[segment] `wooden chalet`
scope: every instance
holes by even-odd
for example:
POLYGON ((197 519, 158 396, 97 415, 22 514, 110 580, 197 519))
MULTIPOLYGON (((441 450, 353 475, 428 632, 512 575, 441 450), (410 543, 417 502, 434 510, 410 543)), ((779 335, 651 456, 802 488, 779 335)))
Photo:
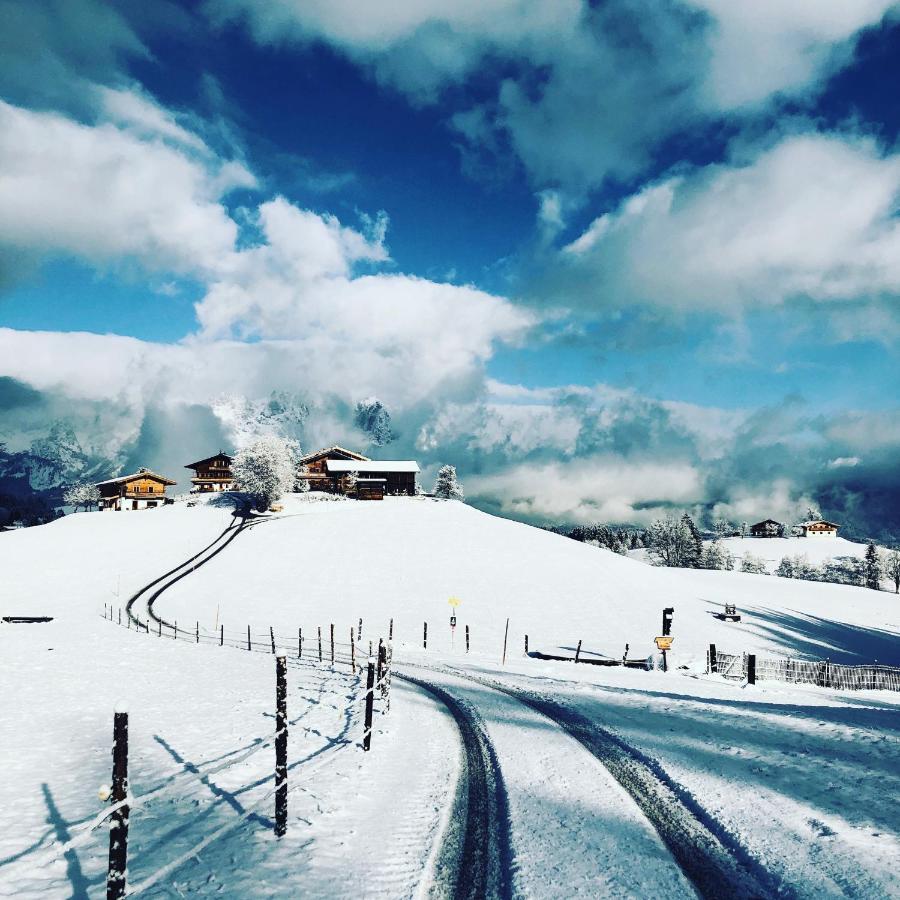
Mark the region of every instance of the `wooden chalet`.
POLYGON ((334 486, 326 468, 328 461, 350 461, 367 462, 369 458, 353 451, 335 445, 304 456, 298 462, 298 469, 297 478, 308 483, 310 490, 334 492, 334 486))
POLYGON ((750 529, 751 537, 772 538, 779 537, 784 535, 784 525, 772 519, 767 519, 760 522, 753 524, 750 529))
POLYGON ((837 533, 840 526, 838 524, 819 519, 800 523, 799 527, 803 537, 837 537, 837 533))
POLYGON ((184 466, 196 473, 191 480, 193 486, 191 492, 196 493, 216 492, 229 491, 233 489, 233 477, 231 469, 232 457, 221 451, 219 453, 211 457, 184 466))
POLYGON ((99 510, 127 511, 154 508, 168 502, 165 493, 167 486, 174 486, 177 482, 142 467, 137 473, 107 480, 96 484, 101 496, 99 503, 99 510))
POLYGON ((359 453, 338 446, 334 446, 308 455, 299 461, 298 480, 305 480, 311 489, 352 496, 361 499, 381 499, 386 495, 414 495, 416 491, 416 475, 420 471, 417 462, 410 460, 373 460, 359 453))
POLYGON ((342 460, 327 460, 326 470, 336 492, 354 495, 359 499, 382 499, 384 495, 414 495, 416 491, 416 476, 419 471, 418 463, 411 460, 368 460, 364 461, 342 460), (351 473, 357 474, 355 480, 351 473))

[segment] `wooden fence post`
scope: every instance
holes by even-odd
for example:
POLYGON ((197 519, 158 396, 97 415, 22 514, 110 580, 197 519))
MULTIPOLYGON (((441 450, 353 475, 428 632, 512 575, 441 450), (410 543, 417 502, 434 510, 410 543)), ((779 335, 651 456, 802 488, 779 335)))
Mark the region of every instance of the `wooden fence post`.
POLYGON ((196 638, 196 643, 200 644, 199 643, 199 621, 197 621, 196 624, 196 628, 195 632, 196 638))
POLYGON ((503 651, 502 664, 505 665, 507 650, 508 629, 509 623, 509 617, 506 620, 505 632, 504 637, 503 651))
POLYGON ((709 658, 710 662, 709 669, 710 673, 713 674, 718 672, 717 653, 716 645, 711 643, 709 646, 709 658))
POLYGON ((525 636, 525 655, 527 656, 529 652, 529 639, 527 633, 525 636))
POLYGON ((302 658, 302 628, 298 628, 298 658, 302 658))
MULTIPOLYGON (((125 896, 127 864, 127 849, 129 818, 129 808, 127 804, 114 810, 110 817, 109 830, 110 836, 107 881, 107 900, 116 900, 125 896)), ((123 707, 117 706, 114 716, 113 764, 111 802, 115 805, 123 802, 128 796, 128 711, 123 707)))
POLYGON ((224 646, 224 624, 220 624, 220 646, 224 646))
POLYGON ((579 663, 582 643, 582 640, 579 640, 576 651, 575 659, 575 663, 579 663))
POLYGON ((469 626, 468 623, 465 627, 466 652, 468 655, 470 644, 470 637, 469 626))
POLYGON ((319 662, 322 662, 322 641, 321 626, 318 626, 318 656, 319 662))
POLYGON ((273 626, 270 626, 270 634, 271 650, 273 655, 277 654, 276 653, 273 626))
POLYGON ((373 713, 375 672, 374 658, 369 655, 367 666, 366 694, 365 703, 365 708, 363 748, 365 752, 370 751, 373 713))
POLYGON ((282 652, 276 655, 276 725, 275 748, 276 755, 275 768, 275 833, 279 838, 287 832, 287 798, 288 794, 287 775, 287 751, 288 729, 286 705, 287 690, 286 679, 286 655, 282 652))
POLYGON ((756 684, 756 654, 748 654, 747 659, 747 680, 748 684, 756 684))
POLYGON ((387 687, 386 683, 387 667, 387 659, 386 648, 384 644, 383 639, 379 639, 378 654, 378 682, 380 689, 380 694, 383 699, 386 695, 387 687))
POLYGON ((247 630, 247 648, 248 652, 252 650, 251 640, 250 627, 248 623, 247 630))
POLYGON ((178 635, 177 620, 175 620, 173 630, 173 636, 176 641, 177 641, 178 635))
POLYGON ((427 650, 427 635, 428 629, 427 622, 423 622, 423 649, 427 650))
POLYGON ((355 651, 354 630, 351 625, 350 630, 351 661, 351 666, 354 676, 356 672, 355 657, 355 651))
POLYGON ((161 637, 162 631, 162 622, 161 618, 158 622, 158 636, 161 637))
POLYGON ((332 667, 335 662, 335 644, 334 633, 335 627, 333 623, 330 623, 330 642, 331 662, 332 667))
POLYGON ((121 608, 119 608, 118 611, 118 625, 121 625, 121 608))
POLYGON ((391 616, 389 624, 389 642, 392 643, 393 641, 393 619, 391 616))
POLYGON ((362 637, 363 621, 361 617, 360 617, 358 625, 357 637, 357 641, 361 641, 362 637))

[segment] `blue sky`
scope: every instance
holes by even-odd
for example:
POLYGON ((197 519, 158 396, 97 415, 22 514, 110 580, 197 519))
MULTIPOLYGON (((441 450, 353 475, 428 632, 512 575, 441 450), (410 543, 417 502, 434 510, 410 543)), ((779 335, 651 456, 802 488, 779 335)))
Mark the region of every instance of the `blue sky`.
MULTIPOLYGON (((222 411, 222 394, 256 403, 273 391, 291 391, 311 411, 298 436, 306 443, 353 438, 353 404, 376 394, 399 424, 396 451, 468 470, 480 505, 532 519, 640 518, 647 502, 635 485, 617 491, 589 479, 590 467, 627 468, 643 486, 660 460, 685 467, 682 486, 653 484, 654 512, 690 507, 703 516, 790 515, 806 502, 825 500, 858 517, 870 491, 895 491, 895 472, 885 461, 900 440, 898 417, 898 251, 900 12, 886 0, 811 9, 800 3, 738 7, 712 0, 676 3, 497 0, 447 7, 431 2, 380 9, 348 0, 303 4, 227 0, 153 5, 57 0, 44 5, 12 2, 0 73, 6 139, 0 145, 0 328, 6 328, 0 376, 44 392, 53 411, 64 398, 84 443, 134 457, 147 416, 182 421, 185 403, 210 411, 226 444, 243 434, 222 411), (95 404, 122 404, 132 430, 97 434, 95 404), (670 435, 652 446, 595 439, 598 426, 670 435), (221 378, 205 371, 231 341, 251 362, 221 378), (99 346, 118 362, 105 386, 94 371, 99 346), (788 410, 775 437, 759 426, 766 410, 788 410), (585 486, 561 504, 556 480, 585 486), (544 473, 546 496, 528 481, 536 466, 544 473), (738 440, 757 449, 751 461, 733 451, 738 440), (570 419, 577 394, 579 435, 570 419), (110 336, 99 345, 81 333, 110 336)), ((43 423, 15 409, 0 418, 0 441, 24 447, 43 423)), ((184 437, 180 423, 162 453, 175 459, 184 437)), ((893 530, 880 512, 867 527, 893 530)))

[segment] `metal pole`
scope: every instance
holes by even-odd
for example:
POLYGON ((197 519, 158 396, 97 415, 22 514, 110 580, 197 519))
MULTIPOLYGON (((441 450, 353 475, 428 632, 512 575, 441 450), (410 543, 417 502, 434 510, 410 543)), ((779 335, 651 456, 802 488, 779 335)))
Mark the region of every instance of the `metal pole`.
POLYGON ((506 656, 507 650, 508 628, 509 624, 509 618, 507 618, 506 621, 503 650, 503 655, 502 664, 505 665, 506 656))

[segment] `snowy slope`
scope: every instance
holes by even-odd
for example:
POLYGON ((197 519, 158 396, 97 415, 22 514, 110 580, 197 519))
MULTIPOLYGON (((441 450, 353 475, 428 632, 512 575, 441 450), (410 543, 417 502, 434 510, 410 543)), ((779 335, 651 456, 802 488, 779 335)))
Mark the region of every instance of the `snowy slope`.
POLYGON ((233 549, 161 597, 156 611, 170 621, 195 622, 212 629, 217 619, 234 628, 272 626, 290 633, 335 623, 342 635, 362 616, 367 637, 387 636, 389 618, 394 618, 395 639, 411 648, 421 646, 424 621, 429 623, 429 647, 450 649, 448 597, 460 598, 455 649, 459 650, 464 626, 470 625, 473 651, 500 657, 506 617, 510 618, 511 647, 519 652, 528 633, 531 649, 572 652, 580 638, 585 652, 620 658, 628 642, 631 657, 648 656, 661 626, 662 607, 675 607, 675 656, 679 664, 702 665, 709 642, 737 652, 759 650, 846 661, 900 662, 900 611, 890 595, 843 586, 793 581, 729 572, 659 569, 534 528, 488 515, 462 504, 418 498, 388 498, 382 503, 312 503, 291 497, 283 512, 239 537, 233 549), (712 617, 727 602, 736 603, 746 618, 741 624, 723 623, 712 617))
POLYGON ((748 552, 768 563, 770 570, 774 570, 782 558, 805 555, 810 563, 817 565, 829 559, 845 556, 849 557, 864 558, 867 545, 850 541, 840 537, 828 538, 807 538, 797 537, 775 538, 748 538, 732 537, 719 541, 737 560, 748 552))
MULTIPOLYGON (((691 890, 641 813, 597 760, 545 719, 510 699, 464 679, 469 673, 499 678, 562 696, 651 756, 797 897, 892 895, 892 860, 900 850, 896 804, 900 750, 897 694, 848 693, 767 683, 751 688, 690 677, 523 659, 523 636, 542 649, 571 648, 582 638, 587 653, 647 655, 664 605, 675 606, 676 661, 700 665, 707 642, 736 651, 761 648, 840 659, 897 659, 897 614, 893 596, 854 588, 731 573, 658 569, 451 502, 393 498, 380 503, 318 502, 290 496, 284 509, 243 531, 225 551, 162 594, 156 607, 165 617, 212 632, 217 618, 231 631, 295 633, 335 622, 340 638, 363 617, 363 643, 384 633, 394 617, 399 671, 429 671, 479 712, 498 755, 507 794, 514 888, 525 896, 690 896, 691 890), (709 614, 726 602, 736 602, 747 618, 741 625, 723 625, 709 614), (449 596, 462 599, 453 648, 447 621, 449 596), (506 617, 510 618, 509 658, 501 676, 499 663, 506 617), (422 622, 429 621, 429 650, 421 649, 422 622), (473 651, 465 656, 462 635, 469 624, 473 651), (451 664, 458 674, 434 671, 451 664)), ((54 615, 49 625, 0 626, 0 766, 0 897, 102 896, 106 846, 102 827, 65 854, 60 846, 101 810, 95 789, 109 778, 112 705, 124 697, 132 707, 132 789, 138 796, 159 788, 133 813, 130 885, 158 877, 147 896, 421 897, 442 835, 461 758, 454 723, 436 699, 396 679, 391 714, 377 720, 373 754, 360 752, 361 684, 344 663, 320 665, 306 653, 289 668, 291 795, 289 836, 280 844, 271 837, 272 657, 134 633, 102 619, 103 603, 122 604, 129 594, 210 543, 233 519, 227 507, 177 505, 139 514, 88 513, 0 537, 2 614, 54 615)))

